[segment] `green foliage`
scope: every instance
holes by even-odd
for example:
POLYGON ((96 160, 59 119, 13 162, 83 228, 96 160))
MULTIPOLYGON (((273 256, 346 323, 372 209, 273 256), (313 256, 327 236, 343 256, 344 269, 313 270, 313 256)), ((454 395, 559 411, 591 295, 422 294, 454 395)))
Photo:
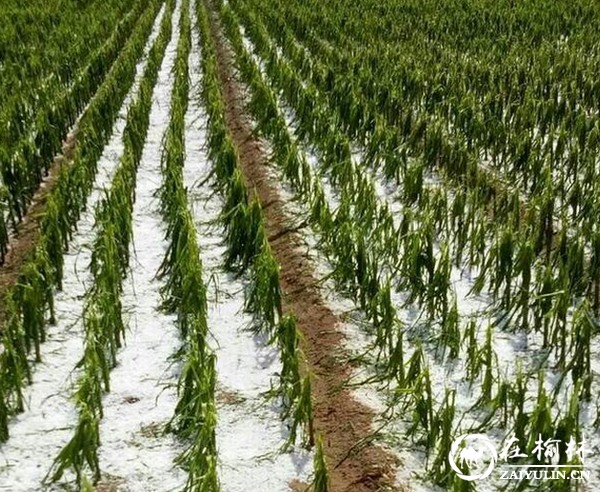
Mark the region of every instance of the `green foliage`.
POLYGON ((83 469, 87 465, 93 473, 95 482, 99 480, 100 476, 100 471, 97 450, 99 446, 99 424, 98 417, 89 409, 82 404, 79 409, 79 418, 74 435, 64 448, 60 452, 56 458, 55 465, 45 480, 53 482, 59 481, 67 469, 72 468, 76 474, 78 488, 84 483, 83 469))
POLYGON ((324 452, 322 438, 320 434, 316 440, 316 448, 314 462, 315 477, 312 490, 315 492, 330 492, 330 483, 329 474, 324 452))

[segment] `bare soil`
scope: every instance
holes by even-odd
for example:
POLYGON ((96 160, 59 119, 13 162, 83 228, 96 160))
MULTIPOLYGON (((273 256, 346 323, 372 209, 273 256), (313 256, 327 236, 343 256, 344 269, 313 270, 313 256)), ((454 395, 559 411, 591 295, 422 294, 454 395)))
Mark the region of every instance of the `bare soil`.
MULTIPOLYGON (((399 464, 393 455, 371 441, 374 412, 358 400, 346 385, 353 371, 348 356, 343 347, 344 336, 339 327, 341 322, 326 304, 320 292, 313 266, 300 247, 302 242, 297 232, 290 228, 291 221, 284 211, 284 204, 278 190, 278 183, 269 174, 267 164, 268 159, 262 143, 253 133, 251 123, 244 108, 244 88, 235 75, 233 56, 222 31, 217 14, 208 1, 212 33, 216 46, 218 70, 226 107, 226 121, 240 156, 240 162, 249 191, 256 194, 262 205, 271 246, 280 266, 280 280, 284 296, 284 310, 295 315, 304 338, 303 349, 310 369, 314 375, 313 388, 315 424, 316 432, 322 435, 331 481, 331 492, 357 492, 398 490, 394 485, 394 471, 399 464)), ((293 483, 293 490, 302 490, 298 483, 293 483)))

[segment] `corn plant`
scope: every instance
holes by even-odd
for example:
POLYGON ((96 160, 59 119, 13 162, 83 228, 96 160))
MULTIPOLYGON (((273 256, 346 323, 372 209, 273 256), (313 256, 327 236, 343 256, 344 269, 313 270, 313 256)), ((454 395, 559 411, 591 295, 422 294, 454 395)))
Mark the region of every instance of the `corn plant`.
MULTIPOLYGON (((31 383, 31 373, 27 358, 28 351, 25 332, 14 301, 7 296, 4 310, 5 322, 5 331, 2 338, 3 350, 0 356, 0 377, 2 381, 2 394, 3 400, 1 406, 2 414, 1 419, 7 422, 10 415, 24 411, 24 402, 22 389, 26 384, 31 383)), ((7 429, 3 440, 8 438, 7 429)))
POLYGON ((591 386, 592 382, 591 363, 591 342, 593 334, 598 332, 598 322, 593 317, 591 307, 588 301, 584 300, 573 315, 573 329, 569 351, 572 355, 572 360, 565 365, 565 373, 571 371, 573 385, 579 385, 581 392, 581 397, 586 400, 591 399, 591 386))
POLYGON ((436 457, 430 467, 432 478, 438 485, 448 484, 454 474, 451 469, 448 458, 451 450, 452 443, 451 439, 455 414, 455 403, 456 395, 455 390, 447 389, 444 400, 436 417, 437 425, 434 425, 435 433, 434 439, 439 441, 436 457))
POLYGON ((35 259, 25 265, 20 282, 16 286, 14 298, 21 310, 23 327, 24 327, 27 352, 32 348, 32 341, 37 363, 41 360, 40 346, 45 340, 46 310, 52 307, 51 274, 52 268, 44 250, 38 248, 35 259))
POLYGON ((299 394, 293 403, 290 414, 291 423, 289 427, 289 436, 283 448, 285 450, 293 446, 296 442, 300 430, 302 434, 301 444, 308 448, 314 447, 314 426, 313 403, 311 390, 312 384, 312 376, 309 372, 302 379, 299 394))
POLYGON ((6 402, 6 389, 4 383, 4 374, 0 382, 0 442, 4 442, 8 440, 9 436, 8 424, 9 420, 9 409, 6 402))
POLYGON ((79 407, 80 417, 75 430, 74 436, 69 442, 60 452, 56 459, 54 468, 46 479, 52 482, 59 481, 68 468, 72 468, 76 472, 77 486, 81 489, 86 481, 83 471, 86 464, 90 468, 94 475, 94 481, 98 481, 100 477, 100 469, 97 454, 97 450, 99 446, 99 423, 98 418, 93 411, 83 406, 79 407))
POLYGON ((4 186, 0 184, 0 265, 4 263, 8 247, 9 236, 8 227, 6 222, 7 210, 7 192, 4 186))
POLYGON ((552 414, 551 402, 544 387, 544 376, 542 371, 538 376, 538 390, 537 397, 534 408, 529 418, 529 432, 524 435, 529 435, 528 449, 534 449, 535 445, 535 441, 540 435, 545 436, 552 436, 554 429, 552 414))
POLYGON ((302 356, 299 348, 300 342, 300 334, 296 325, 296 319, 291 315, 286 315, 280 321, 275 335, 281 354, 282 367, 279 376, 279 386, 277 392, 283 399, 284 409, 283 418, 287 418, 295 402, 300 396, 302 384, 300 369, 300 361, 302 356))
MULTIPOLYGON (((175 211, 173 221, 169 226, 171 241, 164 260, 158 273, 159 278, 167 277, 167 283, 160 289, 163 297, 162 308, 169 312, 178 314, 182 336, 186 338, 188 331, 189 317, 197 313, 206 311, 206 294, 205 287, 202 281, 202 266, 198 259, 200 253, 195 234, 195 229, 192 218, 185 208, 187 203, 184 196, 181 205, 184 209, 175 211)), ((178 194, 185 193, 183 189, 179 189, 178 194)))
POLYGON ((327 463, 325 457, 323 446, 322 436, 320 434, 316 440, 316 448, 314 460, 314 464, 315 476, 312 490, 315 492, 330 492, 330 481, 327 463))
POLYGON ((177 458, 177 462, 188 470, 188 479, 183 490, 191 492, 207 492, 220 490, 217 472, 217 453, 215 432, 216 424, 216 409, 214 405, 214 388, 215 382, 214 355, 209 354, 202 364, 204 374, 199 381, 204 389, 196 394, 197 404, 197 411, 189 415, 193 420, 186 433, 191 445, 177 458))
POLYGON ((265 240, 261 251, 255 261, 252 281, 249 287, 245 305, 246 309, 256 314, 256 330, 270 333, 276 326, 278 321, 282 316, 282 297, 281 288, 279 282, 279 266, 271 251, 269 244, 265 240))
POLYGON ((441 331, 438 340, 438 344, 441 345, 444 353, 448 348, 450 358, 454 359, 458 357, 460 348, 461 335, 459 325, 459 315, 456 298, 454 298, 452 305, 442 320, 441 331))
MULTIPOLYGON (((173 432, 185 438, 189 438, 196 433, 198 424, 201 420, 208 402, 214 401, 214 387, 215 381, 213 356, 207 353, 202 335, 188 337, 188 345, 183 358, 184 362, 179 381, 178 392, 179 399, 175 409, 174 416, 167 428, 168 431, 173 432)), ((197 320, 196 322, 204 323, 204 321, 197 320)))

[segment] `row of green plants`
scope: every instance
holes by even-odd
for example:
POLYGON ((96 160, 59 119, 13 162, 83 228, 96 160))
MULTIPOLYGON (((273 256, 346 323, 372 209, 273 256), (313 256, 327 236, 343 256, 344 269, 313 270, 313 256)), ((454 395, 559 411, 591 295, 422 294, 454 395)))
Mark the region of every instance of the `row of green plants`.
POLYGON ((317 444, 317 451, 315 455, 315 479, 313 484, 319 492, 329 490, 328 472, 321 440, 316 438, 311 387, 311 375, 300 347, 302 337, 293 313, 284 313, 282 293, 279 276, 279 265, 269 244, 265 223, 258 196, 248 191, 240 165, 238 152, 227 125, 224 99, 221 91, 214 37, 208 12, 211 6, 198 0, 198 27, 202 48, 202 97, 206 109, 208 122, 207 137, 209 158, 214 164, 214 171, 217 189, 223 197, 222 223, 225 230, 227 248, 225 262, 227 268, 240 275, 247 274, 250 278, 250 284, 246 292, 246 309, 254 314, 253 330, 267 337, 270 343, 277 343, 282 363, 278 382, 272 393, 281 400, 283 406, 282 419, 290 421, 288 438, 282 450, 293 448, 299 437, 303 446, 311 447, 317 444))
POLYGON ((176 314, 183 346, 176 356, 182 367, 178 385, 178 399, 174 415, 167 428, 186 443, 185 449, 175 461, 189 473, 183 490, 198 492, 218 492, 220 487, 217 469, 218 456, 216 438, 217 414, 215 400, 216 373, 215 366, 216 357, 207 342, 208 330, 206 315, 207 311, 207 295, 203 277, 203 268, 196 230, 183 179, 183 169, 185 162, 185 118, 189 101, 189 58, 191 46, 190 0, 182 0, 179 28, 180 33, 174 70, 174 83, 171 99, 170 121, 165 134, 161 162, 163 181, 159 192, 161 214, 167 226, 165 236, 170 242, 157 276, 165 282, 161 290, 162 308, 167 313, 176 314))
POLYGON ((96 176, 98 161, 112 133, 114 123, 125 98, 134 81, 136 66, 141 56, 161 4, 158 0, 149 3, 145 12, 139 20, 134 34, 121 53, 79 124, 78 140, 72 165, 61 170, 57 180, 57 184, 49 195, 45 212, 41 220, 41 232, 32 254, 26 261, 15 286, 10 289, 3 301, 2 352, 0 356, 0 435, 3 441, 8 439, 8 420, 10 416, 24 411, 23 388, 31 382, 31 352, 38 363, 41 359, 40 345, 45 339, 47 325, 55 323, 53 303, 55 289, 61 289, 63 272, 63 254, 67 249, 79 217, 85 206, 96 176))
MULTIPOLYGON (((285 135, 285 123, 281 117, 276 121, 277 109, 273 103, 275 96, 268 93, 268 89, 258 80, 259 73, 256 68, 248 67, 253 61, 240 51, 243 47, 240 40, 235 39, 236 35, 231 33, 237 29, 235 19, 231 19, 231 14, 225 10, 222 16, 229 27, 230 39, 238 56, 238 67, 252 90, 250 109, 254 112, 258 128, 271 140, 275 161, 282 166, 284 173, 299 192, 302 200, 309 203, 322 193, 309 189, 305 196, 301 192, 312 179, 307 179, 306 166, 301 164, 303 159, 297 155, 290 158, 290 149, 297 149, 298 145, 285 135), (291 166, 286 165, 291 162, 291 166)), ((403 388, 401 395, 404 400, 410 398, 409 402, 414 409, 413 414, 414 424, 410 433, 414 435, 420 426, 419 439, 426 439, 427 450, 432 448, 439 439, 437 458, 435 462, 444 461, 449 449, 449 433, 444 434, 433 432, 435 428, 451 428, 454 417, 454 394, 448 394, 437 410, 433 410, 436 405, 432 395, 428 368, 424 367, 424 361, 421 350, 416 350, 408 363, 406 374, 402 368, 398 373, 413 383, 411 388, 403 388)), ((484 384, 483 394, 478 403, 486 408, 492 397, 491 385, 494 380, 501 381, 493 372, 494 359, 491 338, 482 348, 478 347, 474 333, 470 338, 467 346, 474 366, 480 367, 485 365, 484 384)), ((458 327, 456 307, 445 304, 446 321, 441 334, 449 348, 451 357, 456 357, 460 345, 463 341, 458 327)), ((277 65, 277 55, 271 51, 269 54, 261 53, 268 71, 282 84, 278 86, 283 93, 291 72, 285 65, 277 65), (289 77, 286 80, 282 73, 289 77)), ((395 320, 394 308, 387 302, 381 302, 380 292, 386 293, 385 282, 382 287, 368 289, 368 283, 365 289, 367 298, 380 307, 373 311, 391 314, 390 320, 395 320)), ((400 363, 394 366, 403 368, 401 344, 396 344, 397 350, 391 350, 388 354, 388 363, 400 358, 400 363)), ((357 214, 340 213, 344 206, 342 201, 334 220, 323 220, 325 224, 338 221, 344 218, 354 220, 357 214)), ((442 473, 437 472, 434 477, 436 481, 443 482, 450 479, 451 475, 446 470, 442 473)), ((346 262, 358 272, 366 262, 357 262, 352 266, 351 255, 345 255, 346 262)), ((521 409, 526 395, 516 395, 511 404, 521 409)), ((393 332, 388 324, 382 332, 388 334, 381 337, 378 329, 376 339, 384 339, 393 332)), ((314 126, 319 125, 317 117, 324 112, 310 115, 314 126)), ((259 29, 260 23, 253 22, 246 24, 247 28, 259 29)), ((511 395, 504 392, 504 406, 509 404, 511 395)), ((576 424, 570 430, 577 430, 577 419, 569 419, 576 424)), ((584 306, 581 310, 589 314, 589 306, 584 306)), ((338 251, 338 262, 345 256, 338 251)), ((579 367, 587 366, 584 362, 575 364, 579 367)), ((479 375, 478 371, 472 371, 473 378, 479 375)), ((580 388, 576 388, 576 394, 583 394, 580 388)), ((327 215, 322 213, 323 207, 319 207, 320 216, 327 215)), ((506 389, 506 382, 501 382, 502 389, 506 389)), ((560 418, 554 422, 560 428, 560 418)), ((351 228, 351 224, 345 224, 343 228, 351 228)), ((362 300, 362 308, 369 313, 362 300)), ((574 339, 585 343, 585 338, 574 339)), ((434 466, 431 470, 440 470, 434 466)), ((319 146, 318 141, 312 145, 319 146)), ((589 317, 583 316, 587 321, 589 317)), ((557 390, 554 394, 556 400, 557 390)), ((376 281, 371 284, 376 286, 376 281)), ((502 399, 496 396, 496 400, 502 399)), ((475 325, 471 324, 473 330, 475 325)))
POLYGON ((132 216, 135 194, 137 169, 141 159, 148 128, 153 91, 172 31, 172 17, 175 1, 169 0, 158 36, 149 52, 148 59, 136 99, 129 108, 123 137, 124 149, 110 187, 96 208, 95 217, 96 238, 93 243, 90 268, 92 275, 92 284, 87 292, 83 312, 84 340, 84 354, 76 367, 80 372, 74 396, 78 414, 78 420, 72 437, 58 454, 47 476, 49 482, 59 481, 66 470, 75 471, 77 490, 83 490, 89 482, 85 474, 88 468, 92 474, 92 483, 97 483, 101 476, 98 452, 101 443, 99 425, 103 415, 102 397, 104 393, 110 391, 110 370, 117 365, 117 353, 124 340, 126 327, 123 317, 121 298, 124 278, 128 275, 132 235, 132 216))
MULTIPOLYGON (((102 82, 135 27, 135 22, 146 8, 142 1, 129 6, 129 11, 121 12, 119 8, 112 8, 109 15, 96 16, 95 20, 87 25, 76 27, 83 30, 82 36, 92 35, 92 40, 105 39, 98 49, 89 52, 91 43, 75 43, 81 53, 74 55, 77 61, 75 74, 63 79, 57 75, 49 76, 40 86, 32 88, 32 93, 12 88, 14 104, 7 102, 0 113, 0 125, 4 130, 0 139, 0 177, 2 190, 0 200, 3 204, 0 216, 0 229, 8 229, 9 222, 14 229, 22 219, 30 202, 40 183, 52 164, 55 155, 60 152, 63 141, 102 82), (103 34, 109 27, 113 30, 103 34)), ((7 244, 6 234, 0 234, 0 252, 4 251, 7 244)), ((57 48, 45 42, 44 51, 63 51, 64 47, 57 48)), ((71 24, 70 29, 76 28, 71 24)))

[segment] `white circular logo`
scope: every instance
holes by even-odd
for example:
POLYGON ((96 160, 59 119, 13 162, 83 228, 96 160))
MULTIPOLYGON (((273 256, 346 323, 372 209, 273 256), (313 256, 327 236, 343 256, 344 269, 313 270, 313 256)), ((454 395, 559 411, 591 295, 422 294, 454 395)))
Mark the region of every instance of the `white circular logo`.
POLYGON ((494 469, 498 458, 496 449, 492 442, 484 434, 464 434, 457 438, 452 444, 448 457, 450 465, 460 478, 467 481, 473 481, 483 479, 489 476, 494 469))

